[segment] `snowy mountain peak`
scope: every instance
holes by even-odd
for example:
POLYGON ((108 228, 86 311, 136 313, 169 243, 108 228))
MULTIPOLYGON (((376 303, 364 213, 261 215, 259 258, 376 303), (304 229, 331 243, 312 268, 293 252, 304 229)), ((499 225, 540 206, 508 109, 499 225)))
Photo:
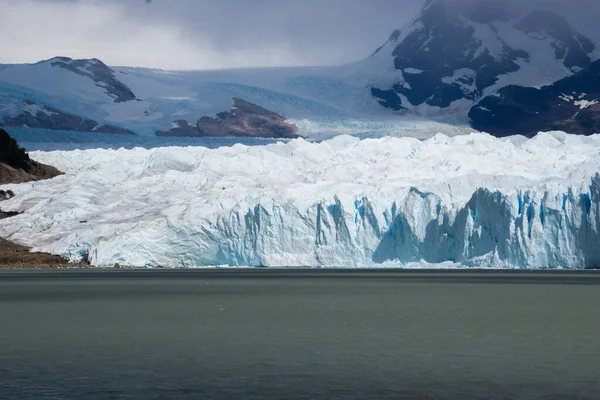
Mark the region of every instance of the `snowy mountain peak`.
POLYGON ((50 65, 51 67, 62 68, 78 75, 86 77, 93 80, 96 86, 103 88, 108 96, 113 98, 115 103, 119 103, 136 100, 136 97, 129 87, 117 79, 114 71, 101 61, 95 58, 91 59, 72 59, 68 57, 62 57, 58 56, 38 63, 35 65, 50 65))
POLYGON ((552 12, 544 10, 535 10, 529 14, 519 22, 518 28, 530 37, 540 40, 550 40, 555 52, 556 58, 563 61, 564 65, 572 69, 576 72, 588 66, 592 60, 591 55, 595 50, 595 45, 591 40, 574 30, 564 18, 552 12))
POLYGON ((431 113, 431 108, 455 112, 459 108, 467 109, 479 99, 509 84, 540 86, 551 83, 586 68, 593 60, 596 48, 593 42, 573 28, 566 19, 551 10, 498 0, 471 1, 449 0, 429 0, 416 20, 404 28, 394 32, 387 43, 374 54, 371 59, 387 57, 397 71, 401 71, 402 78, 391 87, 374 87, 372 93, 384 106, 398 110, 403 109, 431 113))

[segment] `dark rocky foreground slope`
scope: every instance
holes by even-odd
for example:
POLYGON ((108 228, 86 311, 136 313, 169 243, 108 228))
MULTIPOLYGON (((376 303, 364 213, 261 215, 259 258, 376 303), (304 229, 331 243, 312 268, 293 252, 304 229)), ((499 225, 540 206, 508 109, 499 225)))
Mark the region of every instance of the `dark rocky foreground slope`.
POLYGON ((516 134, 535 136, 539 131, 560 130, 575 134, 589 135, 600 132, 600 61, 596 61, 583 70, 571 76, 539 89, 520 86, 508 86, 502 89, 496 94, 487 97, 471 109, 469 115, 472 125, 476 129, 498 136, 506 136, 516 134))
MULTIPOLYGON (((19 183, 53 178, 61 174, 56 168, 38 163, 30 159, 27 153, 17 145, 16 141, 4 130, 0 128, 0 184, 19 183)), ((87 266, 84 264, 70 264, 61 257, 43 253, 31 253, 29 248, 16 244, 4 239, 0 238, 0 268, 14 268, 18 269, 29 268, 70 268, 87 266)), ((19 215, 19 211, 4 211, 0 208, 0 219, 10 218, 19 215)), ((11 198, 15 195, 12 190, 0 190, 0 202, 11 198)))
POLYGON ((21 183, 45 179, 50 179, 63 174, 54 167, 39 163, 31 159, 24 149, 20 148, 15 140, 11 138, 5 130, 0 129, 0 184, 21 183))
POLYGON ((79 263, 75 264, 69 263, 61 257, 49 254, 30 252, 29 248, 11 242, 4 239, 0 238, 0 269, 40 269, 63 268, 84 268, 90 265, 83 263, 79 263))
POLYGON ((168 131, 160 131, 155 134, 159 136, 211 137, 245 137, 268 138, 298 138, 298 128, 294 125, 287 122, 283 116, 252 103, 239 98, 233 98, 233 108, 229 111, 219 112, 215 118, 206 116, 201 118, 195 126, 184 120, 175 121, 173 128, 168 131))

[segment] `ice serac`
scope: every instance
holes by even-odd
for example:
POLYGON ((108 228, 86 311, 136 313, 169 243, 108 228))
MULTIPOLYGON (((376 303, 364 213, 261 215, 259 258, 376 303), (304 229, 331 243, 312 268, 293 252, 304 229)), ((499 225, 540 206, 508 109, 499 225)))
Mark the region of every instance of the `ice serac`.
POLYGON ((8 206, 25 212, 0 225, 0 237, 75 260, 85 259, 98 266, 120 265, 182 267, 221 265, 240 266, 300 266, 345 267, 384 265, 451 265, 469 267, 544 268, 591 268, 600 266, 600 135, 578 136, 557 132, 540 134, 532 139, 521 137, 499 139, 481 133, 450 138, 439 134, 426 141, 407 138, 392 138, 361 140, 344 136, 316 144, 299 139, 260 147, 233 146, 214 149, 196 147, 38 152, 32 154, 37 160, 57 166, 67 174, 54 180, 20 185, 18 197, 6 200, 8 206))

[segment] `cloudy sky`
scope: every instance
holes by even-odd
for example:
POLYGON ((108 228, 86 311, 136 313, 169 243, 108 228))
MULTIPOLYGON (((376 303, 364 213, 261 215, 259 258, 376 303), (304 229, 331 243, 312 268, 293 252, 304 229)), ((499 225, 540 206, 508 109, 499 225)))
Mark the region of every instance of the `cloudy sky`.
POLYGON ((99 58, 111 65, 143 66, 167 69, 200 69, 234 67, 312 65, 328 65, 357 60, 367 56, 385 41, 392 31, 416 16, 425 0, 153 0, 149 3, 145 0, 0 0, 0 63, 33 62, 59 55, 77 58, 99 58))

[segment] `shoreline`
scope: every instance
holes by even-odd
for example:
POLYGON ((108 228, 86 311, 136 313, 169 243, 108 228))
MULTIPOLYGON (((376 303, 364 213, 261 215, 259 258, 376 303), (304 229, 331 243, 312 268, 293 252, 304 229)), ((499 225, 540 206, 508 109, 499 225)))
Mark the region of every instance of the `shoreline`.
POLYGON ((30 252, 30 248, 17 244, 5 239, 0 238, 0 270, 41 270, 64 269, 82 269, 91 268, 90 265, 82 263, 71 263, 59 256, 46 253, 42 253, 30 252))
POLYGON ((212 266, 185 268, 118 266, 114 267, 100 266, 96 267, 83 263, 70 263, 59 257, 42 253, 28 253, 37 256, 48 256, 62 260, 55 264, 47 264, 41 263, 28 266, 20 263, 12 265, 0 262, 0 272, 13 271, 56 271, 89 272, 126 272, 137 271, 151 273, 163 273, 170 274, 187 273, 191 274, 216 273, 225 275, 230 274, 248 273, 257 275, 266 274, 333 275, 355 274, 359 275, 374 274, 383 275, 387 274, 394 275, 476 275, 571 275, 582 274, 600 277, 600 269, 503 269, 481 268, 455 268, 451 269, 437 268, 402 268, 396 267, 392 268, 380 267, 365 268, 333 267, 226 267, 212 266))

